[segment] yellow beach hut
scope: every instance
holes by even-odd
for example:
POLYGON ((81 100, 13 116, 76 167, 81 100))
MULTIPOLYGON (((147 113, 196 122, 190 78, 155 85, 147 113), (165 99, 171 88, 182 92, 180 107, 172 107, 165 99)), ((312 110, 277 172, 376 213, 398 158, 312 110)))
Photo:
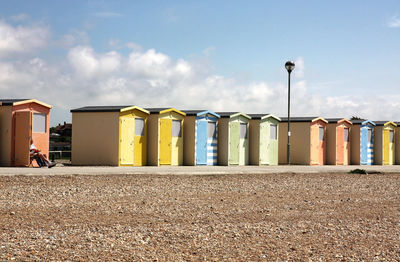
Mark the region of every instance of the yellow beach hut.
POLYGON ((72 145, 71 160, 73 165, 132 166, 141 166, 147 164, 147 135, 146 129, 149 112, 142 108, 135 106, 88 106, 71 110, 72 114, 72 145))
POLYGON ((389 121, 373 121, 376 125, 374 129, 374 164, 381 165, 393 165, 395 162, 395 129, 397 125, 393 122, 389 121))
POLYGON ((185 113, 173 108, 146 108, 150 113, 148 120, 148 165, 152 165, 156 166, 163 165, 183 165, 183 124, 185 113))

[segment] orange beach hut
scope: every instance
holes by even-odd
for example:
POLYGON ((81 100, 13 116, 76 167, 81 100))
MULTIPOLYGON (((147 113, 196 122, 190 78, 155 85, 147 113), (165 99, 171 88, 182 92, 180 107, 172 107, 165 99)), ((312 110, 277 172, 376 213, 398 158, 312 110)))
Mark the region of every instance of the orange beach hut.
POLYGON ((326 156, 327 164, 332 165, 349 165, 350 153, 350 131, 352 124, 350 121, 344 118, 325 118, 328 122, 326 128, 326 156))
MULTIPOLYGON (((291 117, 290 122, 290 128, 291 132, 290 141, 291 164, 306 165, 324 165, 326 161, 326 140, 325 138, 327 121, 321 117, 291 117)), ((279 141, 278 139, 279 147, 278 151, 279 153, 279 159, 278 157, 279 164, 287 164, 287 148, 288 126, 288 119, 283 117, 279 125, 279 141)))
POLYGON ((49 150, 49 132, 50 110, 52 106, 34 99, 0 99, 0 166, 29 166, 30 162, 29 151, 31 138, 32 140, 33 138, 35 146, 48 156, 49 150))

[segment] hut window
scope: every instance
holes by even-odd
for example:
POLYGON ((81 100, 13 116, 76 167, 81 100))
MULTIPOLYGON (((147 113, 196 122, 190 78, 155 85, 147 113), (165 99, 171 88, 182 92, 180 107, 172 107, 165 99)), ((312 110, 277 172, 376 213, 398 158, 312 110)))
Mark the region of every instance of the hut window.
POLYGON ((324 127, 319 127, 319 140, 322 141, 324 140, 324 127))
POLYGON ((144 136, 144 121, 145 123, 144 119, 140 118, 135 118, 135 136, 144 136))
POLYGON ((172 136, 175 137, 181 137, 181 121, 179 120, 173 120, 172 123, 172 136))
POLYGON ((271 124, 270 127, 270 139, 273 140, 277 140, 277 125, 271 124))
POLYGON ((369 143, 372 143, 372 129, 368 129, 368 139, 369 143))
POLYGON ((33 116, 33 132, 38 133, 46 133, 46 114, 34 113, 33 116))
POLYGON ((390 142, 391 143, 395 142, 394 141, 394 131, 393 130, 389 130, 389 134, 390 138, 389 136, 390 142))
POLYGON ((240 123, 240 138, 242 138, 246 139, 247 137, 247 124, 245 123, 240 123))
POLYGON ((208 138, 216 138, 216 122, 208 122, 208 138))
POLYGON ((348 142, 349 140, 349 128, 344 128, 344 142, 348 142))

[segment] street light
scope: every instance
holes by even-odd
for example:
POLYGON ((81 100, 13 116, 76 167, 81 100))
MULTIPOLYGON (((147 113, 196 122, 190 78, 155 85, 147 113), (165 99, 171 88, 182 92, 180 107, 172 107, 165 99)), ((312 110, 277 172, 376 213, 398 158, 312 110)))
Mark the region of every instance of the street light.
POLYGON ((287 164, 290 165, 290 135, 291 137, 290 128, 290 76, 295 67, 295 63, 292 61, 288 61, 285 63, 285 67, 288 72, 288 130, 287 149, 287 164))

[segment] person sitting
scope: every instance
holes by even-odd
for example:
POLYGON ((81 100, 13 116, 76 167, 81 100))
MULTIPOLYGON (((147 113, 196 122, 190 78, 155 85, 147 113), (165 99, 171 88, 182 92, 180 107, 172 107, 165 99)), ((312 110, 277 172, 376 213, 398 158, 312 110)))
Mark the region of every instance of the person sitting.
POLYGON ((36 160, 36 161, 39 166, 39 167, 46 166, 47 164, 48 168, 51 168, 57 164, 55 163, 53 163, 47 159, 46 155, 42 153, 41 152, 34 144, 32 139, 31 141, 30 144, 30 157, 36 160))

